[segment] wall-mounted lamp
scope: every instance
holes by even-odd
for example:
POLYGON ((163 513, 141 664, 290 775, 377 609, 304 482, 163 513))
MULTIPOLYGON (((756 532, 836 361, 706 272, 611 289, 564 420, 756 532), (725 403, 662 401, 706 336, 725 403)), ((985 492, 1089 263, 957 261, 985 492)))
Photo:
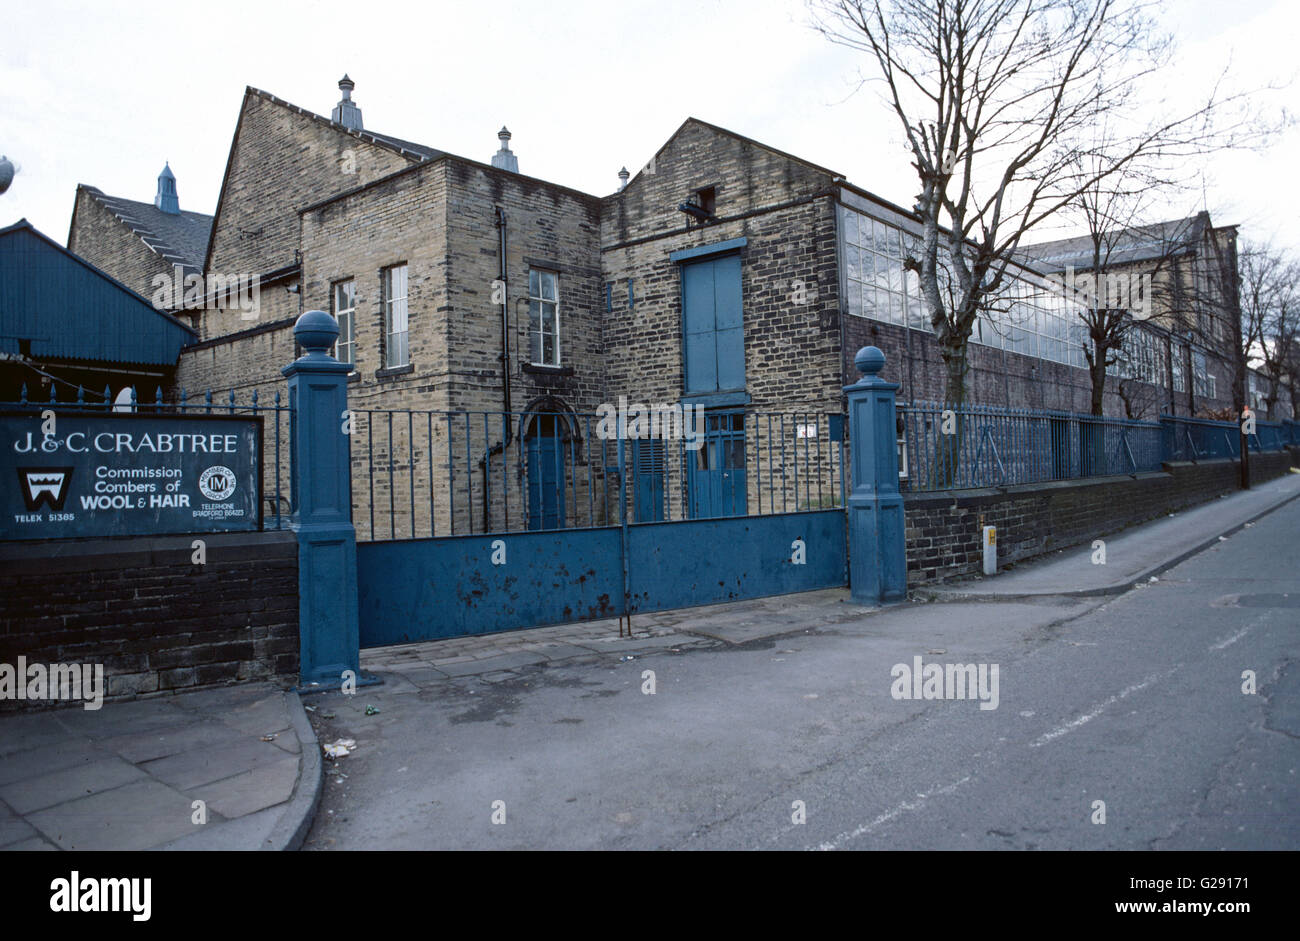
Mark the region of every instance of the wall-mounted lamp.
POLYGON ((714 213, 694 203, 688 201, 683 203, 678 206, 679 211, 686 213, 698 221, 703 222, 713 220, 715 217, 714 213))

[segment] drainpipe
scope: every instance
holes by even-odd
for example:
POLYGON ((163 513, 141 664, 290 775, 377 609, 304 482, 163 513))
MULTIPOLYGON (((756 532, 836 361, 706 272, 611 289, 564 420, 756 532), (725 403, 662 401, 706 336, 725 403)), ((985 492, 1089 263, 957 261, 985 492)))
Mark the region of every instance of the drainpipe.
MULTIPOLYGON (((503 453, 513 440, 513 420, 511 414, 509 337, 509 300, 507 286, 507 222, 504 210, 498 206, 495 210, 495 224, 498 231, 499 279, 502 294, 501 305, 501 351, 500 355, 503 404, 503 411, 506 417, 503 440, 489 448, 480 462, 483 475, 482 503, 483 533, 490 529, 490 508, 488 500, 488 477, 490 473, 490 461, 493 456, 503 453)), ((504 506, 508 515, 508 498, 504 506)), ((504 521, 508 528, 508 516, 504 521)))
POLYGON ((497 206, 495 210, 499 241, 499 279, 502 285, 501 318, 501 347, 503 410, 507 413, 511 412, 510 379, 509 331, 507 279, 507 224, 504 210, 497 206))

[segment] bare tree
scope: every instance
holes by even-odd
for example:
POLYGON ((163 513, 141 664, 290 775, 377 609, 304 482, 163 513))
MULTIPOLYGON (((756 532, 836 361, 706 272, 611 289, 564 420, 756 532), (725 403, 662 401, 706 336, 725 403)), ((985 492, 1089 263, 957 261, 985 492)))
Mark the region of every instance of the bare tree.
POLYGON ((1116 390, 1124 406, 1126 419, 1139 420, 1147 419, 1157 414, 1162 404, 1158 387, 1146 382, 1129 377, 1120 377, 1116 385, 1116 390))
POLYGON ((1107 177, 1103 172, 1117 143, 1116 125, 1107 115, 1093 133, 1089 145, 1076 156, 1078 177, 1088 179, 1073 202, 1062 209, 1062 217, 1077 219, 1085 234, 1072 242, 1025 247, 1026 254, 1041 258, 1040 250, 1065 244, 1075 249, 1054 259, 1052 280, 1073 303, 1082 327, 1077 339, 1088 367, 1091 387, 1090 410, 1093 415, 1103 416, 1108 373, 1118 366, 1119 392, 1129 418, 1138 399, 1137 386, 1124 371, 1135 364, 1130 362, 1130 341, 1140 339, 1135 332, 1138 322, 1150 319, 1156 312, 1173 258, 1187 249, 1187 236, 1193 222, 1142 224, 1158 210, 1156 202, 1188 188, 1177 168, 1164 166, 1153 152, 1135 158, 1123 174, 1107 177))
POLYGON ((1222 96, 1217 85, 1196 109, 1144 122, 1137 115, 1169 112, 1143 107, 1138 97, 1169 62, 1173 45, 1155 26, 1147 0, 808 0, 816 27, 832 41, 865 52, 904 131, 921 188, 914 208, 924 229, 918 256, 909 257, 904 265, 916 273, 945 369, 945 399, 956 408, 966 399, 967 345, 980 311, 990 309, 1025 234, 1076 201, 1093 186, 1122 178, 1132 166, 1191 157, 1234 140, 1248 128, 1246 117, 1215 126, 1225 108, 1243 96, 1222 96), (1093 140, 1095 129, 1109 118, 1113 128, 1103 153, 1093 140))
POLYGON ((1300 383, 1300 342, 1293 340, 1287 349, 1279 356, 1280 368, 1280 377, 1282 381, 1288 388, 1291 412, 1291 419, 1300 421, 1300 397, 1297 393, 1297 388, 1300 383))
POLYGON ((1247 243, 1242 246, 1239 263, 1243 341, 1243 358, 1261 361, 1269 382, 1264 397, 1267 413, 1273 415, 1300 327, 1300 265, 1270 244, 1247 243))

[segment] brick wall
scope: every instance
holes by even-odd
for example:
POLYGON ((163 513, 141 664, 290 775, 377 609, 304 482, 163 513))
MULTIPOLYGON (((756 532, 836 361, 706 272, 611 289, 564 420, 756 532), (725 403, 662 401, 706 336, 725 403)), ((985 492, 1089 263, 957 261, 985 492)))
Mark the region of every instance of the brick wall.
POLYGON ((840 410, 839 301, 832 174, 695 120, 688 121, 621 193, 606 198, 601 232, 604 278, 613 284, 613 310, 605 315, 605 356, 611 394, 626 393, 645 402, 676 402, 683 392, 681 275, 670 253, 742 237, 748 242, 741 252, 746 386, 756 410, 840 410), (705 187, 715 187, 717 222, 689 227, 678 207, 705 187), (628 308, 628 278, 633 282, 634 304, 628 308))
MULTIPOLYGON (((192 564, 192 536, 134 538, 110 540, 58 540, 0 545, 0 662, 14 664, 20 655, 30 663, 103 664, 108 698, 116 699, 246 681, 273 679, 291 683, 298 671, 298 546, 291 533, 206 534, 207 565, 192 564)), ((0 709, 15 707, 14 701, 0 701, 0 709)))
MULTIPOLYGON (((403 154, 263 92, 249 89, 245 96, 229 158, 219 206, 214 219, 208 273, 261 275, 294 263, 296 250, 300 248, 298 211, 304 207, 386 176, 419 161, 415 154, 403 154)), ((201 335, 206 339, 246 329, 249 325, 232 312, 205 312, 201 335)), ((263 314, 263 319, 276 319, 275 310, 263 314)), ((267 293, 285 294, 281 286, 267 293)))
POLYGON ((172 267, 85 189, 78 187, 67 248, 147 299, 151 299, 154 292, 153 278, 161 274, 170 279, 174 276, 172 267))
MULTIPOLYGON (((999 566, 1085 542, 1237 490, 1240 471, 1236 461, 1222 460, 1196 463, 1170 463, 1159 473, 1025 485, 992 489, 906 495, 905 508, 909 585, 982 571, 981 524, 997 526, 999 566)), ((1292 464, 1300 464, 1300 450, 1250 455, 1252 484, 1283 475, 1292 464)))

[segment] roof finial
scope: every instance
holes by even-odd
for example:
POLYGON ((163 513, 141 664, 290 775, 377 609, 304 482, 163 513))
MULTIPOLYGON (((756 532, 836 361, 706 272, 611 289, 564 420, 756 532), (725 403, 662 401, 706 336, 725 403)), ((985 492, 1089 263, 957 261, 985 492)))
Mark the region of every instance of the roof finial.
POLYGON ((341 99, 332 111, 331 120, 351 130, 362 130, 363 126, 361 109, 352 101, 351 94, 356 84, 346 73, 338 83, 342 95, 341 99))
POLYGON ((154 203, 156 208, 165 213, 175 215, 180 214, 175 176, 169 166, 169 162, 165 162, 164 170, 157 177, 157 189, 154 203))
POLYGON ((513 172, 518 173, 518 163, 517 158, 508 147, 512 134, 504 125, 498 133, 498 137, 500 141, 500 149, 491 159, 491 166, 513 172))

